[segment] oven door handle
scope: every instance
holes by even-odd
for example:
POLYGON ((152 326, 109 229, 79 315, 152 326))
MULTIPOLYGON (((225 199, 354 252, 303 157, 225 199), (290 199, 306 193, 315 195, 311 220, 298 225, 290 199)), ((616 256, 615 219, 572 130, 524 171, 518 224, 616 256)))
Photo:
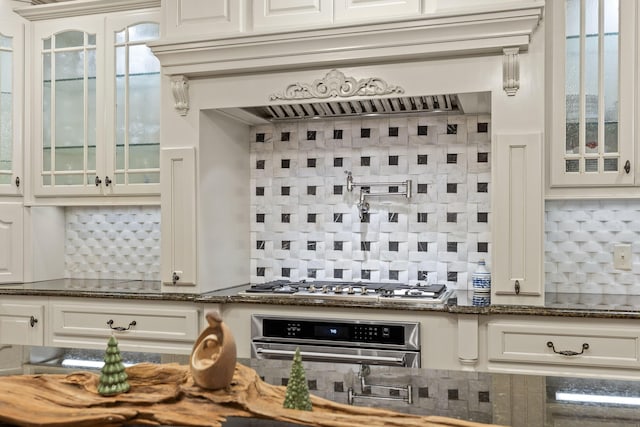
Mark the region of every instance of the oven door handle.
MULTIPOLYGON (((319 352, 313 352, 301 351, 299 355, 318 361, 334 362, 338 361, 359 362, 367 362, 371 363, 380 362, 388 365, 391 364, 401 366, 406 366, 406 362, 405 357, 372 356, 361 355, 343 354, 319 352)), ((255 351, 268 357, 269 355, 280 356, 293 356, 296 351, 288 350, 280 350, 257 348, 255 351)))

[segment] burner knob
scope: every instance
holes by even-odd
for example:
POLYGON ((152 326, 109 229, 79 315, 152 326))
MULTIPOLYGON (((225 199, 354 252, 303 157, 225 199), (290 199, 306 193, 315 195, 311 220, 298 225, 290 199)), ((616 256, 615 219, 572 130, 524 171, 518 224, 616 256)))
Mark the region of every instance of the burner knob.
POLYGON ((369 291, 368 292, 368 288, 367 288, 363 286, 362 288, 361 286, 361 295, 367 295, 369 291))
POLYGON ((355 290, 354 290, 353 286, 349 285, 351 286, 348 286, 347 291, 348 294, 355 294, 355 290))
POLYGON ((329 287, 327 285, 323 285, 322 290, 323 293, 328 293, 329 291, 329 287))
POLYGON ((341 285, 336 285, 334 288, 334 292, 340 294, 338 293, 342 293, 343 290, 341 285))
POLYGON ((314 293, 316 291, 316 287, 312 284, 308 287, 308 291, 311 293, 314 293))

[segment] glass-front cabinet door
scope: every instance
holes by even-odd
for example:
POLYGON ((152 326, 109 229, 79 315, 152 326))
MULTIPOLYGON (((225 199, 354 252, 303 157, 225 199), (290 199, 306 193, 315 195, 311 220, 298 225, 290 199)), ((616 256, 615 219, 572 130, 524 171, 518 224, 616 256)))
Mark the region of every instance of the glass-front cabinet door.
POLYGON ((25 179, 22 175, 22 130, 23 92, 24 48, 23 25, 0 20, 0 194, 7 195, 21 195, 25 179))
POLYGON ((159 194, 159 128, 160 106, 160 64, 145 43, 159 37, 158 13, 138 13, 120 15, 96 16, 37 23, 34 40, 38 47, 38 61, 41 65, 40 90, 36 98, 41 100, 36 121, 40 128, 36 136, 40 145, 34 152, 38 157, 36 196, 123 195, 146 195, 159 194))
MULTIPOLYGON (((113 170, 114 191, 121 193, 138 193, 159 192, 160 115, 160 63, 145 43, 160 37, 160 25, 154 21, 138 22, 141 17, 137 16, 111 20, 106 32, 113 39, 107 50, 107 57, 113 59, 114 76, 108 85, 108 95, 114 97, 106 120, 113 124, 110 138, 113 142, 115 149, 107 159, 109 170, 113 170)), ((146 19, 152 18, 147 15, 146 19)))
POLYGON ((42 39, 42 67, 43 73, 42 88, 42 162, 41 185, 46 188, 67 187, 80 189, 86 187, 95 191, 100 188, 96 167, 96 154, 97 132, 96 124, 97 104, 96 33, 73 30, 59 32, 42 39))
POLYGON ((554 87, 552 94, 552 108, 557 109, 557 114, 552 114, 551 186, 593 186, 632 185, 637 168, 634 155, 633 113, 636 47, 635 22, 637 4, 635 0, 564 0, 552 2, 554 37, 553 53, 554 87))

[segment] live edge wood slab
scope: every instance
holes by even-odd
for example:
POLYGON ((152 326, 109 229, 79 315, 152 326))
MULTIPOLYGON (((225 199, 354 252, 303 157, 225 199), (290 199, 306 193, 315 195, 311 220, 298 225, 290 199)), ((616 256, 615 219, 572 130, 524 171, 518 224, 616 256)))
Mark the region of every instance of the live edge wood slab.
POLYGON ((241 364, 237 364, 231 385, 225 389, 210 391, 194 386, 189 367, 176 364, 151 364, 143 363, 127 368, 131 390, 127 393, 109 397, 97 394, 99 375, 88 372, 79 372, 66 375, 25 375, 0 377, 0 422, 21 426, 45 426, 86 427, 127 425, 220 426, 227 417, 249 417, 275 420, 311 426, 342 427, 363 426, 418 427, 479 427, 488 425, 437 416, 418 416, 377 409, 345 405, 312 396, 313 411, 301 411, 282 408, 286 387, 267 384, 261 380, 255 371, 241 364))

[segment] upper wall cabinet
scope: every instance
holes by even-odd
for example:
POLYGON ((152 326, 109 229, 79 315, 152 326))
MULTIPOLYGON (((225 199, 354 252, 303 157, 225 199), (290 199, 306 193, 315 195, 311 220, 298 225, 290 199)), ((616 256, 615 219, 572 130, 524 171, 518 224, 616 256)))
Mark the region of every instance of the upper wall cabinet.
POLYGON ((139 11, 45 20, 33 24, 33 54, 31 59, 34 66, 33 144, 32 151, 35 196, 126 195, 146 195, 159 193, 160 64, 145 43, 159 38, 159 12, 139 11))
MULTIPOLYGON (((172 39, 198 38, 245 33, 259 33, 323 28, 371 22, 387 22, 397 19, 419 18, 425 15, 442 13, 467 13, 470 7, 475 10, 504 8, 505 3, 517 4, 517 1, 493 0, 326 0, 253 0, 249 1, 225 0, 165 0, 163 4, 163 18, 165 37, 172 39)), ((524 5, 535 2, 531 0, 518 0, 524 5)))
POLYGON ((547 2, 551 19, 549 39, 552 68, 549 118, 551 123, 549 159, 551 188, 568 187, 629 186, 638 184, 639 170, 635 145, 634 102, 637 80, 637 34, 636 30, 637 4, 635 0, 563 0, 547 2))
POLYGON ((22 172, 23 107, 24 93, 24 26, 18 23, 0 20, 0 195, 21 195, 24 182, 22 172))

